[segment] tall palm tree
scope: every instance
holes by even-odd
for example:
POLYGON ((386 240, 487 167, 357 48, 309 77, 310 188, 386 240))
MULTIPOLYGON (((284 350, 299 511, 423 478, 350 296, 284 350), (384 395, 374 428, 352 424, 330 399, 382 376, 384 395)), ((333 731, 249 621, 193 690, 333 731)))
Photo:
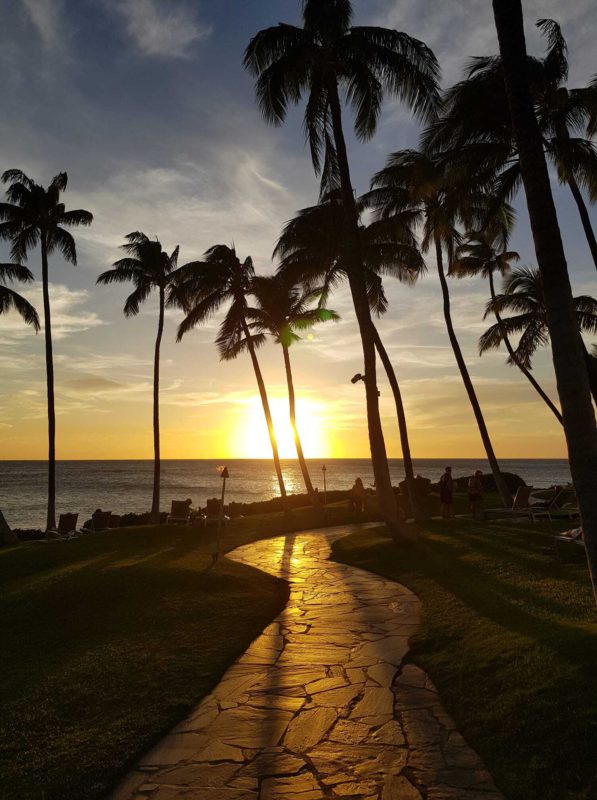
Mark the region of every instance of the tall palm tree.
POLYGON ((65 228, 91 225, 93 217, 90 212, 80 209, 67 211, 59 196, 67 187, 68 175, 64 172, 54 177, 47 188, 37 184, 20 170, 13 169, 3 172, 2 182, 8 185, 5 196, 8 202, 0 203, 0 239, 11 241, 11 258, 18 262, 26 262, 29 252, 39 245, 41 253, 47 387, 48 425, 48 496, 46 530, 50 531, 56 527, 55 497, 56 493, 56 471, 55 440, 56 436, 53 353, 49 283, 49 256, 58 250, 66 261, 76 265, 77 257, 74 238, 65 228))
POLYGON ((0 265, 0 314, 6 313, 12 309, 19 313, 25 323, 33 326, 37 333, 40 328, 40 324, 37 312, 33 305, 13 289, 5 285, 10 282, 17 281, 24 283, 29 283, 33 281, 34 277, 30 270, 20 264, 5 263, 0 265))
MULTIPOLYGON (((327 293, 347 277, 346 254, 346 242, 341 235, 342 202, 337 190, 323 195, 321 201, 315 206, 303 209, 285 226, 273 256, 280 259, 280 271, 311 289, 323 285, 327 293)), ((413 284, 426 269, 412 232, 410 216, 406 214, 390 223, 376 222, 366 225, 359 219, 359 230, 363 259, 366 266, 366 281, 370 307, 374 316, 380 316, 387 311, 387 303, 381 280, 382 275, 392 276, 409 285, 413 284)), ((401 392, 394 368, 375 324, 373 324, 375 346, 388 378, 395 401, 407 490, 413 515, 420 522, 424 516, 417 499, 416 484, 410 446, 407 421, 401 392)), ((364 210, 363 203, 358 202, 359 216, 364 210)))
MULTIPOLYGON (((532 374, 530 364, 519 358, 510 341, 507 328, 502 319, 500 306, 496 301, 494 274, 506 277, 510 273, 512 261, 519 261, 519 254, 500 246, 491 234, 486 233, 469 234, 466 241, 459 249, 451 271, 457 278, 480 275, 489 281, 491 299, 484 318, 491 312, 496 318, 500 339, 504 344, 509 355, 507 363, 516 365, 558 420, 563 425, 563 419, 560 412, 532 374)), ((488 349, 480 346, 480 355, 488 349)))
POLYGON ((245 67, 257 77, 256 94, 263 116, 269 123, 280 124, 285 120, 289 104, 297 104, 306 94, 305 128, 316 173, 328 175, 327 167, 332 164, 332 176, 340 188, 342 200, 341 232, 349 244, 346 267, 363 349, 369 437, 376 488, 382 516, 395 535, 399 535, 397 504, 392 488, 379 408, 374 328, 370 311, 358 230, 358 217, 343 127, 341 93, 355 111, 355 131, 359 139, 367 140, 375 134, 385 92, 389 91, 402 100, 422 119, 429 119, 437 107, 439 66, 428 46, 406 34, 378 27, 353 27, 351 0, 302 0, 303 27, 281 24, 261 31, 250 41, 245 54, 245 67))
POLYGON ((439 279, 442 292, 444 316, 449 339, 479 430, 500 498, 505 505, 511 504, 511 497, 500 469, 475 389, 466 364, 454 327, 451 314, 451 300, 444 263, 444 249, 448 259, 448 276, 451 272, 456 250, 461 241, 456 225, 460 223, 467 227, 473 227, 486 218, 489 198, 484 195, 468 191, 466 186, 453 185, 447 181, 445 171, 440 162, 423 153, 411 149, 394 153, 389 158, 385 168, 376 175, 372 182, 372 190, 367 196, 366 201, 375 211, 378 218, 390 221, 394 215, 410 212, 414 219, 420 219, 423 231, 422 247, 425 252, 434 248, 439 279))
POLYGON ((321 505, 318 496, 313 487, 303 450, 296 419, 296 402, 290 355, 290 346, 301 339, 298 332, 312 327, 318 323, 340 319, 336 313, 319 305, 314 308, 309 306, 318 296, 318 292, 306 292, 281 273, 269 277, 257 276, 252 279, 252 292, 257 302, 257 307, 249 310, 248 316, 251 321, 250 329, 273 336, 275 342, 281 346, 283 354, 289 401, 289 414, 299 463, 309 498, 313 506, 317 507, 321 505))
MULTIPOLYGON (((591 138, 597 131, 597 78, 585 87, 570 89, 566 87, 569 69, 567 44, 555 20, 543 19, 536 24, 547 39, 548 48, 544 58, 526 57, 526 69, 546 155, 554 165, 561 183, 568 185, 577 208, 594 263, 597 269, 597 242, 583 194, 584 189, 592 202, 597 198, 597 149, 591 138)), ((452 165, 478 174, 480 181, 487 177, 492 181, 497 173, 500 177, 497 191, 510 198, 521 187, 521 169, 518 146, 511 121, 500 56, 474 58, 466 71, 464 79, 446 92, 442 117, 429 128, 424 137, 425 147, 435 152, 445 152, 452 165)))
POLYGON ((215 245, 206 252, 203 261, 191 262, 179 268, 177 275, 177 287, 171 292, 171 302, 176 303, 186 311, 186 317, 179 326, 177 340, 181 340, 188 331, 205 322, 224 305, 228 303, 228 310, 219 330, 216 341, 222 361, 234 359, 243 351, 248 351, 252 362, 268 430, 277 477, 284 510, 288 512, 287 495, 279 455, 275 431, 266 389, 256 351, 265 341, 265 334, 251 332, 248 319, 249 306, 247 300, 252 290, 252 283, 255 276, 253 262, 249 256, 241 263, 234 247, 215 245))
POLYGON ((158 325, 154 355, 153 405, 154 471, 151 513, 153 523, 159 523, 160 507, 160 478, 161 474, 160 437, 159 387, 160 379, 160 351, 163 334, 165 310, 169 297, 169 290, 173 288, 179 253, 178 247, 169 255, 163 250, 160 241, 149 239, 143 232, 133 232, 124 237, 127 241, 121 248, 127 256, 115 262, 112 269, 101 274, 97 279, 97 284, 127 283, 132 282, 136 287, 127 299, 124 308, 125 317, 137 316, 141 305, 155 289, 158 293, 158 325))
POLYGON ((543 289, 554 364, 568 447, 571 470, 580 506, 589 568, 597 601, 597 452, 597 428, 584 358, 579 335, 567 265, 546 162, 540 128, 535 114, 526 70, 527 56, 521 0, 493 0, 493 7, 511 119, 520 155, 521 169, 537 258, 543 282, 543 289))
MULTIPOLYGON (((485 317, 494 314, 498 317, 498 323, 490 327, 480 338, 479 345, 481 354, 497 347, 512 335, 520 336, 518 345, 515 350, 510 346, 511 353, 508 363, 514 363, 524 371, 532 368, 532 358, 538 347, 549 345, 549 332, 542 277, 540 270, 524 267, 513 270, 505 279, 502 293, 493 296, 487 306, 485 317), (503 317, 503 312, 510 312, 513 316, 503 317)), ((587 295, 572 298, 579 331, 591 334, 597 334, 597 300, 587 295)), ((592 358, 584 343, 585 360, 592 358)), ((559 419, 564 422, 560 414, 559 419)))

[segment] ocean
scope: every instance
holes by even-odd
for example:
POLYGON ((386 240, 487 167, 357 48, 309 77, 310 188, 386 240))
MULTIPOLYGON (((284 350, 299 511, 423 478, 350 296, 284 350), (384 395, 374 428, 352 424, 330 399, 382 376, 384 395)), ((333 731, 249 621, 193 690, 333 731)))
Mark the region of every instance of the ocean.
MULTIPOLYGON (((151 504, 153 461, 62 461, 57 463, 57 513, 78 512, 80 521, 87 519, 96 508, 122 513, 148 511, 151 504)), ((0 461, 0 507, 11 527, 42 527, 45 523, 46 487, 46 463, 42 461, 0 461)), ((206 499, 220 495, 221 485, 218 470, 225 463, 217 460, 164 460, 162 464, 161 501, 162 510, 169 510, 171 500, 191 498, 194 505, 205 505, 206 499)), ((247 503, 270 499, 279 494, 273 464, 268 460, 230 460, 225 462, 231 475, 227 483, 227 500, 247 503)), ((361 477, 366 486, 373 484, 373 473, 369 459, 308 460, 313 484, 323 490, 323 467, 325 462, 328 489, 350 489, 356 477, 361 477)), ((516 460, 500 459, 501 470, 516 473, 530 485, 544 487, 570 481, 570 472, 567 460, 516 460)), ((415 473, 437 481, 447 464, 452 464, 454 476, 469 475, 477 468, 489 472, 488 463, 482 459, 420 459, 414 461, 415 473)), ((298 464, 295 460, 285 460, 282 465, 288 493, 302 493, 304 489, 298 464)), ((404 478, 402 459, 392 459, 390 465, 394 486, 404 478)))

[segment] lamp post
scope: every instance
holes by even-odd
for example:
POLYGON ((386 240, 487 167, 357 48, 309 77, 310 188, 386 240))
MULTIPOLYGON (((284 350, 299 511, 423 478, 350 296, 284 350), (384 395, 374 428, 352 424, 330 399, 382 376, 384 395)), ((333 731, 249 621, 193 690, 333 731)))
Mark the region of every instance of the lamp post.
POLYGON ((223 524, 225 495, 226 487, 226 482, 229 477, 229 473, 227 467, 223 467, 220 471, 220 476, 222 479, 222 491, 218 519, 217 538, 216 551, 213 557, 214 564, 219 559, 221 540, 221 533, 223 524))
POLYGON ((322 467, 323 476, 324 494, 324 515, 327 503, 327 491, 326 476, 327 468, 325 464, 322 467))

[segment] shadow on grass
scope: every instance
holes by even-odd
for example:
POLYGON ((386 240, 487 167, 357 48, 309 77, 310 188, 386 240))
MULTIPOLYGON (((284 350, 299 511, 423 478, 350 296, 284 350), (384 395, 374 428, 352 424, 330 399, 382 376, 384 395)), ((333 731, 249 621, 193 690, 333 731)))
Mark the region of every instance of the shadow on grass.
POLYGON ((422 665, 435 681, 448 708, 470 743, 479 751, 509 800, 587 800, 597 796, 597 771, 594 754, 597 750, 597 685, 593 677, 597 660, 597 623, 585 567, 559 564, 553 553, 546 552, 554 526, 480 526, 463 521, 431 524, 424 540, 413 548, 398 549, 379 528, 373 534, 350 537, 337 543, 333 552, 338 559, 395 579, 411 588, 423 602, 424 622, 413 642, 413 659, 422 665))

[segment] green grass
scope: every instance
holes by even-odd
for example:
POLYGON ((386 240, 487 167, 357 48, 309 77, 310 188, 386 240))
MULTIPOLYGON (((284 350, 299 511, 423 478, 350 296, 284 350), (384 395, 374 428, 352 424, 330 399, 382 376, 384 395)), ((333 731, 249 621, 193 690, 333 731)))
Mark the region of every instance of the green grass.
MULTIPOLYGON (((283 607, 287 598, 287 583, 223 558, 213 570, 206 573, 213 549, 215 529, 142 527, 86 537, 66 543, 30 544, 0 550, 0 615, 1 621, 0 796, 3 800, 91 800, 104 797, 138 756, 182 718, 218 681, 223 672, 283 607)), ((226 550, 262 537, 321 524, 321 519, 310 509, 296 511, 289 520, 276 513, 238 520, 225 530, 223 543, 226 550)), ((328 518, 331 523, 351 519, 344 509, 329 510, 328 518)))
POLYGON ((561 563, 554 555, 552 540, 554 530, 564 530, 570 524, 478 523, 460 521, 431 523, 422 542, 411 548, 398 548, 380 527, 341 540, 334 545, 334 558, 397 580, 412 589, 422 600, 425 621, 413 641, 412 660, 427 670, 437 686, 448 710, 467 739, 480 753, 508 800, 594 800, 597 796, 597 619, 585 564, 561 563))

